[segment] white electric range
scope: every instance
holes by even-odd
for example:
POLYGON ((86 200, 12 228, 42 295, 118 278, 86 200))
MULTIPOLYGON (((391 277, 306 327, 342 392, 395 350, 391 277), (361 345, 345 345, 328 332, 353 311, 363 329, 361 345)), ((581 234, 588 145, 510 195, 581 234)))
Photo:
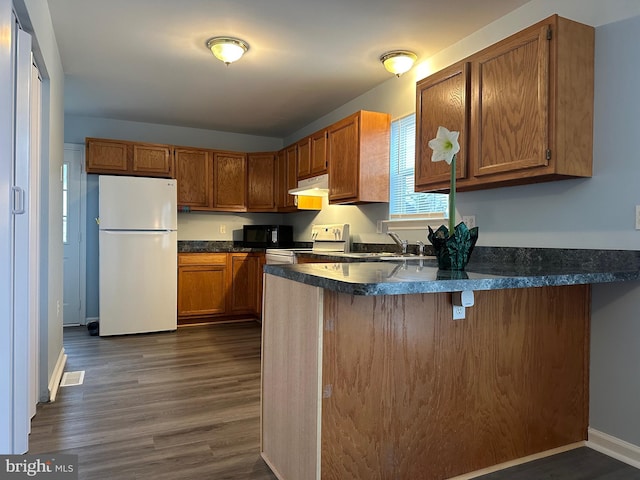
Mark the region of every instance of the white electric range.
POLYGON ((350 245, 349 224, 327 224, 323 225, 312 225, 312 229, 311 238, 314 245, 310 248, 292 248, 266 249, 266 264, 292 264, 296 263, 296 253, 302 253, 306 252, 313 253, 319 253, 338 252, 345 253, 350 251, 350 245))

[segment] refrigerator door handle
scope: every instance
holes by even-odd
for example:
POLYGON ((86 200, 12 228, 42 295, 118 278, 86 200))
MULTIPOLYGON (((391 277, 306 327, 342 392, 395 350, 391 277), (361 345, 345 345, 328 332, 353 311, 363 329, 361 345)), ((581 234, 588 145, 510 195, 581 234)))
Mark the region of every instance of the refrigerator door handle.
POLYGON ((12 214, 17 215, 25 213, 25 191, 21 187, 17 186, 12 186, 11 189, 13 193, 13 201, 12 214))

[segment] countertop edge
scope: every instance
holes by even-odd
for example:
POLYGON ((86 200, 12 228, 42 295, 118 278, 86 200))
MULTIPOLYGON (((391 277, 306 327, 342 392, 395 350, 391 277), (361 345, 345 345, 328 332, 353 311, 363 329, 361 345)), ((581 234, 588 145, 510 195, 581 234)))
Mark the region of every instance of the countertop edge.
POLYGON ((527 275, 505 275, 499 278, 451 279, 436 279, 420 281, 400 281, 360 282, 334 278, 328 275, 323 275, 319 272, 311 272, 301 271, 292 266, 270 265, 265 265, 265 273, 270 274, 302 283, 341 293, 364 296, 433 293, 450 292, 469 290, 490 290, 539 287, 605 283, 640 280, 640 271, 636 270, 627 271, 558 273, 527 275))

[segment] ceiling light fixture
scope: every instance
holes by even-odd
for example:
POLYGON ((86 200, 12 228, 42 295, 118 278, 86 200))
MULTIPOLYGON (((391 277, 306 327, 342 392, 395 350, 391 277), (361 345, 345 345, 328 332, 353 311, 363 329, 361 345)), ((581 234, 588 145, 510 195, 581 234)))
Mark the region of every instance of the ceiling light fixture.
POLYGON ((221 36, 212 38, 207 41, 207 46, 211 51, 214 56, 226 64, 227 66, 232 63, 240 59, 249 48, 249 45, 244 41, 238 38, 221 36))
POLYGON ((411 69, 414 63, 417 59, 417 55, 411 51, 403 50, 394 50, 383 54, 380 59, 386 70, 394 74, 398 77, 411 69))

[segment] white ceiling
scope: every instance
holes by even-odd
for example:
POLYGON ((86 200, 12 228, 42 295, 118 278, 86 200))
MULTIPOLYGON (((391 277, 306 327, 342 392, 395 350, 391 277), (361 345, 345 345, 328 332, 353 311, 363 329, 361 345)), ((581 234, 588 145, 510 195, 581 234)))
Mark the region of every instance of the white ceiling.
POLYGON ((419 62, 529 1, 527 0, 130 0, 48 0, 65 75, 65 113, 198 128, 282 138, 288 135, 390 78, 378 59, 382 53, 396 48, 416 51, 419 62), (235 36, 248 42, 251 48, 242 59, 228 67, 213 57, 205 45, 209 38, 220 35, 235 36))

